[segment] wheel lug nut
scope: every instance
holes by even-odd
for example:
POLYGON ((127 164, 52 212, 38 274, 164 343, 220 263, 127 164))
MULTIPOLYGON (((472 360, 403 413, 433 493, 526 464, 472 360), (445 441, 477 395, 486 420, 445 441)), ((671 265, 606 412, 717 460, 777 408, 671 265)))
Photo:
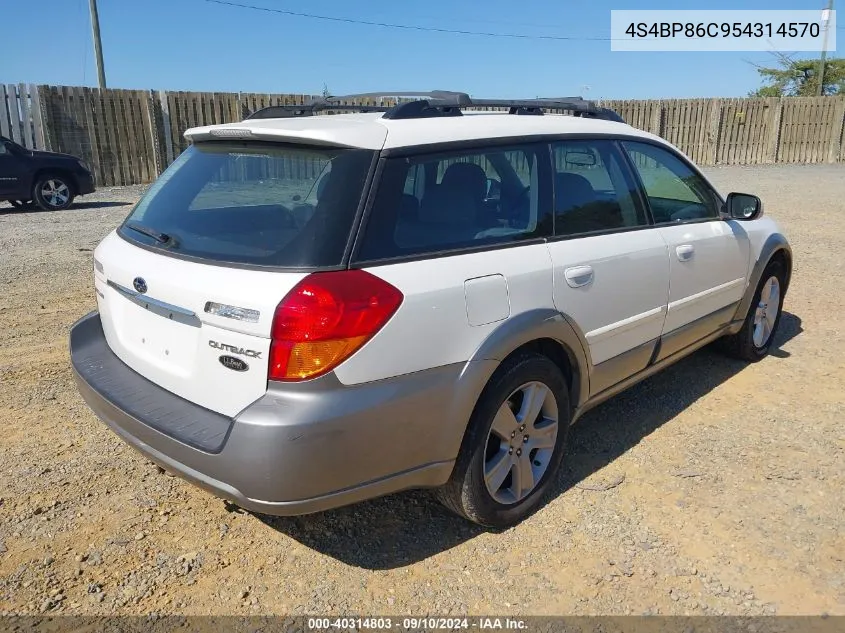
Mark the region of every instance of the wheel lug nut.
POLYGON ((522 450, 521 449, 517 449, 516 453, 518 457, 521 456, 522 452, 522 450))
POLYGON ((512 455, 514 451, 512 447, 511 447, 508 452, 509 452, 509 456, 511 453, 512 455))
POLYGON ((523 442, 528 442, 529 440, 529 436, 527 435, 526 434, 523 438, 523 442))
POLYGON ((512 432, 511 434, 511 438, 514 438, 516 434, 516 432, 512 432))
POLYGON ((521 425, 519 430, 522 431, 526 430, 525 429, 525 425, 521 425))

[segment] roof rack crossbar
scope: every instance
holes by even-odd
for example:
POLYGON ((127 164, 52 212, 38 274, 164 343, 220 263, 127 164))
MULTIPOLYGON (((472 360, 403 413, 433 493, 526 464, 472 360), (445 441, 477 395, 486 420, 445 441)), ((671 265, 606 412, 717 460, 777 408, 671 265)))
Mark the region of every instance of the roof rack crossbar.
POLYGON ((578 97, 555 99, 535 99, 513 100, 487 99, 472 99, 472 105, 477 107, 526 108, 534 108, 557 109, 576 111, 593 111, 596 107, 594 102, 584 100, 578 97))
POLYGON ((383 115, 388 119, 396 119, 447 116, 459 116, 462 108, 498 108, 507 109, 510 114, 542 114, 548 110, 560 110, 572 112, 576 116, 594 118, 620 122, 625 122, 619 114, 610 109, 598 106, 595 102, 576 97, 553 99, 530 99, 518 100, 496 99, 476 99, 462 94, 458 98, 448 95, 438 95, 420 102, 400 103, 383 115))
POLYGON ((317 102, 332 102, 340 100, 367 99, 386 99, 384 98, 399 100, 405 98, 421 98, 438 99, 470 102, 471 98, 467 93, 443 90, 434 90, 432 91, 383 91, 367 93, 361 93, 338 96, 330 96, 321 98, 314 100, 317 102))
POLYGON ((468 103, 470 99, 468 94, 442 90, 424 92, 416 91, 394 91, 348 94, 348 95, 318 97, 304 104, 292 104, 269 106, 257 110, 249 115, 244 119, 288 118, 314 115, 318 112, 330 110, 335 111, 366 112, 387 112, 400 103, 418 101, 425 98, 441 101, 450 101, 468 103), (345 102, 362 100, 379 102, 370 104, 354 104, 345 102), (393 103, 385 104, 383 100, 389 100, 393 103))
POLYGON ((579 116, 625 122, 618 113, 577 96, 571 97, 524 99, 496 99, 474 98, 463 92, 436 90, 427 92, 411 91, 376 92, 334 96, 319 97, 306 104, 271 106, 258 110, 245 118, 250 119, 310 116, 322 111, 383 112, 386 119, 425 118, 462 115, 462 108, 506 108, 510 114, 542 115, 546 110, 560 110, 572 112, 575 116, 579 116), (362 100, 375 102, 370 104, 351 104, 345 102, 362 100), (386 105, 385 100, 393 102, 386 105))

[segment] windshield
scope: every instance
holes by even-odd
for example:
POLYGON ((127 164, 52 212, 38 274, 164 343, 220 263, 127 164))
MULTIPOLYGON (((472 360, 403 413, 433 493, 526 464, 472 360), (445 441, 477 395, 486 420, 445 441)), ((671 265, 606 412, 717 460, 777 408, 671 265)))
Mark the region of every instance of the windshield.
POLYGON ((340 265, 375 152, 369 150, 309 147, 264 143, 206 142, 193 144, 157 179, 118 231, 124 238, 175 254, 214 261, 278 267, 309 268, 340 265))

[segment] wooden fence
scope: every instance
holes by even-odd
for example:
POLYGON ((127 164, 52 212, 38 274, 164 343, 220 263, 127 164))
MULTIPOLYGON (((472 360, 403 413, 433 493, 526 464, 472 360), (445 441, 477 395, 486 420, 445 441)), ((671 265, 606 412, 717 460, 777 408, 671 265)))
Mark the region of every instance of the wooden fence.
MULTIPOLYGON (((149 183, 187 147, 184 130, 195 126, 239 121, 256 110, 269 105, 306 103, 313 95, 232 93, 211 93, 81 88, 77 87, 14 84, 0 85, 0 133, 30 148, 68 152, 83 158, 92 166, 99 186, 149 183)), ((781 163, 831 163, 845 161, 845 96, 837 97, 605 101, 601 104, 617 111, 632 126, 657 134, 675 144, 700 165, 722 165, 781 163)))
POLYGON ((152 99, 149 91, 121 90, 101 90, 89 88, 40 86, 39 91, 43 105, 46 136, 49 148, 78 156, 92 166, 98 185, 124 185, 151 182, 165 165, 157 159, 158 144, 152 99))
POLYGON ((700 165, 762 164, 771 163, 809 163, 845 161, 845 139, 842 132, 845 119, 845 97, 791 97, 755 99, 702 99, 647 101, 605 101, 601 104, 616 110, 631 125, 662 136, 680 148, 700 165))
POLYGON ((0 134, 30 149, 44 150, 49 148, 45 138, 42 114, 42 108, 37 87, 31 84, 0 84, 0 134))

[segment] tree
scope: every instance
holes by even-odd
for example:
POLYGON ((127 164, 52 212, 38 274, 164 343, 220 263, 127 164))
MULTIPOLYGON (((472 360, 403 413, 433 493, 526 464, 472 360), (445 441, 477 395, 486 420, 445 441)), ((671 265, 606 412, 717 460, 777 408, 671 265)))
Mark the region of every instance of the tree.
MULTIPOLYGON (((818 87, 819 59, 806 59, 794 60, 784 55, 779 55, 779 68, 757 67, 758 71, 766 85, 750 93, 749 96, 756 97, 804 96, 816 96, 818 87)), ((827 96, 840 95, 845 95, 845 59, 841 58, 826 59, 822 94, 827 96)))
POLYGON ((326 83, 323 84, 322 93, 323 98, 327 98, 331 96, 331 92, 330 92, 326 83))

